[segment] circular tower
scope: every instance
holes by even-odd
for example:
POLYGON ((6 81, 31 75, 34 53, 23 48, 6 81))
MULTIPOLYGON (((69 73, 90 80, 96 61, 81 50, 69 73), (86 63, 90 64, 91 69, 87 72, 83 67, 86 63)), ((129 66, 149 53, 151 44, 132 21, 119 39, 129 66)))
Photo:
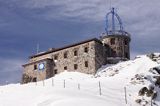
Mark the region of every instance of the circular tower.
POLYGON ((108 62, 113 63, 115 63, 121 60, 126 60, 130 59, 130 47, 129 45, 131 40, 130 35, 129 33, 123 30, 122 22, 120 18, 116 12, 115 14, 115 10, 113 7, 109 13, 107 13, 106 18, 106 29, 105 27, 106 32, 102 34, 101 39, 102 43, 108 48, 105 52, 106 52, 108 62))

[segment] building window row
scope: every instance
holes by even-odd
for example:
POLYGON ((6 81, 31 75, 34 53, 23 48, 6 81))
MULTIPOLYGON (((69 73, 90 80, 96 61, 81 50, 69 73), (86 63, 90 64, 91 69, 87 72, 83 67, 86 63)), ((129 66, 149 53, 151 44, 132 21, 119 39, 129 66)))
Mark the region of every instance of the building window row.
MULTIPOLYGON (((64 58, 68 58, 68 52, 64 52, 63 56, 64 58)), ((88 47, 84 47, 84 52, 87 53, 88 53, 89 49, 88 47)), ((74 56, 78 56, 78 50, 74 50, 74 56)), ((54 60, 58 60, 58 55, 56 55, 58 54, 54 55, 54 60)))
MULTIPOLYGON (((110 41, 111 46, 112 45, 116 44, 115 40, 117 40, 115 38, 111 38, 110 41)), ((124 40, 124 44, 127 45, 128 45, 128 40, 124 40)), ((122 43, 123 42, 119 43, 122 44, 122 43)), ((118 40, 119 42, 119 39, 118 40)))
MULTIPOLYGON (((88 61, 85 61, 84 65, 87 69, 88 67, 88 61)), ((74 70, 77 70, 78 68, 78 64, 74 64, 74 70)), ((66 67, 65 65, 64 70, 67 70, 67 66, 66 67)))

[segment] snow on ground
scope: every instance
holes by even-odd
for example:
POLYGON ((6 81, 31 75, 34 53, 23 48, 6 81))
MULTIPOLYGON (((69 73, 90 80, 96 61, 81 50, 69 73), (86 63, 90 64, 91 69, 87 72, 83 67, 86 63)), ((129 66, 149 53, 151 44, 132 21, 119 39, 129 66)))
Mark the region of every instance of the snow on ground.
POLYGON ((153 102, 153 106, 160 106, 160 91, 159 87, 154 84, 155 80, 154 76, 159 76, 159 74, 155 71, 154 67, 160 66, 159 62, 160 58, 158 53, 153 56, 149 55, 150 56, 137 56, 137 58, 133 60, 128 61, 119 63, 115 65, 107 66, 103 66, 98 72, 95 76, 76 72, 64 72, 55 76, 55 77, 36 83, 31 83, 22 85, 18 84, 12 84, 4 86, 0 86, 0 106, 76 106, 116 106, 141 106, 139 105, 150 106, 151 104, 151 97, 147 97, 146 94, 139 96, 138 93, 141 88, 146 87, 154 86, 154 91, 157 92, 157 96, 153 102), (136 100, 142 100, 139 104, 134 101, 136 100), (126 100, 125 97, 125 87, 126 89, 126 100), (101 86, 101 96, 100 91, 99 86, 101 86))

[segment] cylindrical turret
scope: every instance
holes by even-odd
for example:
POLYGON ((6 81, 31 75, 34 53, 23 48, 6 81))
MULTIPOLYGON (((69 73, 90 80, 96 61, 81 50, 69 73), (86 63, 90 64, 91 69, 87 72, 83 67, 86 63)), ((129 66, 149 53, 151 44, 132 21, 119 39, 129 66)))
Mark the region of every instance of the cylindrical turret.
POLYGON ((101 40, 104 46, 104 48, 108 48, 105 50, 104 49, 104 54, 105 54, 107 58, 107 62, 110 63, 116 63, 123 60, 127 60, 130 59, 130 45, 129 45, 131 40, 130 35, 130 34, 124 31, 123 27, 122 22, 118 14, 116 13, 114 8, 113 7, 109 13, 107 13, 106 18, 106 29, 105 27, 106 32, 101 35, 101 40), (110 19, 111 21, 108 20, 110 19))
POLYGON ((130 35, 126 32, 122 32, 124 33, 117 33, 109 35, 108 35, 105 33, 102 34, 101 41, 102 41, 104 45, 108 45, 109 49, 108 50, 108 57, 114 57, 114 58, 116 57, 122 59, 120 60, 125 60, 130 59, 130 44, 129 46, 130 40, 131 42, 130 35))

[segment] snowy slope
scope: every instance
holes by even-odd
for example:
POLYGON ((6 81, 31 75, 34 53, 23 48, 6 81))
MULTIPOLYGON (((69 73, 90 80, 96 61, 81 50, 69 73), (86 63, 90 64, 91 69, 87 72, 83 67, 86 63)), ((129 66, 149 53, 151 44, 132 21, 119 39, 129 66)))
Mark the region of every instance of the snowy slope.
POLYGON ((139 96, 138 93, 141 88, 146 87, 149 89, 150 85, 154 87, 154 92, 157 92, 157 97, 152 101, 154 106, 160 106, 160 88, 153 83, 157 80, 153 77, 160 75, 152 68, 160 66, 159 62, 160 58, 158 52, 154 56, 148 55, 150 56, 138 56, 136 59, 124 62, 119 63, 115 65, 109 66, 103 66, 98 72, 95 76, 84 74, 76 72, 64 72, 55 76, 55 77, 37 83, 31 83, 23 85, 17 84, 12 84, 0 87, 0 106, 76 106, 116 106, 141 106, 139 105, 150 106, 151 104, 151 98, 144 95, 139 96), (137 100, 141 100, 140 103, 134 102, 137 100), (126 87, 126 99, 125 96, 125 89, 126 87), (101 86, 101 93, 99 87, 99 86, 101 86))

